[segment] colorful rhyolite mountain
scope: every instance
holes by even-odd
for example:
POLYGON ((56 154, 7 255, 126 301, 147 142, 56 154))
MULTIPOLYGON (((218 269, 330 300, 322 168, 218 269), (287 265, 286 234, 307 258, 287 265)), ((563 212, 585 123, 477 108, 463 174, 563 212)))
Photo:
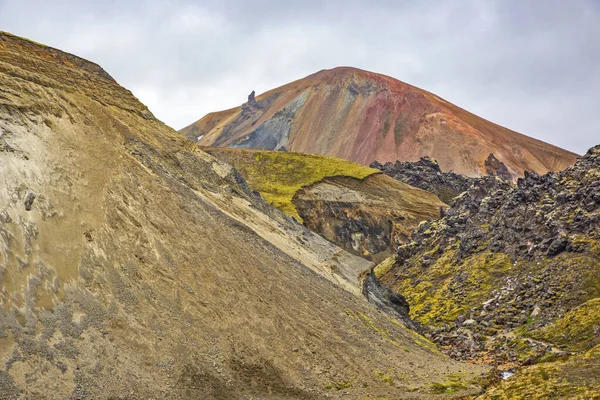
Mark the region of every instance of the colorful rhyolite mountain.
POLYGON ((253 92, 242 106, 209 114, 193 124, 181 130, 188 138, 208 146, 251 148, 271 150, 284 148, 290 151, 321 154, 347 159, 366 165, 374 161, 416 161, 424 155, 437 159, 443 171, 451 170, 470 176, 479 176, 493 173, 514 178, 529 170, 541 173, 563 169, 575 162, 575 154, 492 123, 466 111, 430 93, 387 76, 347 67, 321 71, 255 97, 253 92))

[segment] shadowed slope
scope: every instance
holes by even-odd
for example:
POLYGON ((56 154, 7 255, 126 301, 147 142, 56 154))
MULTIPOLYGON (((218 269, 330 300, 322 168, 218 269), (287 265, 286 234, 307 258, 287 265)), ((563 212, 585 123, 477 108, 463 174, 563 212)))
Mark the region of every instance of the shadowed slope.
POLYGON ((0 32, 0 398, 100 398, 236 399, 245 397, 292 398, 323 398, 329 393, 354 397, 427 396, 433 382, 445 382, 447 374, 460 372, 468 379, 483 370, 451 361, 436 352, 423 339, 386 318, 360 297, 353 295, 352 277, 336 275, 335 252, 341 267, 353 265, 356 270, 368 263, 339 249, 305 230, 303 247, 299 246, 300 227, 247 191, 238 175, 154 118, 149 111, 94 63, 0 32))
POLYGON ((416 161, 423 156, 430 156, 437 160, 444 171, 452 170, 470 176, 486 175, 488 170, 486 163, 491 154, 506 166, 508 174, 514 177, 522 175, 525 169, 542 173, 561 169, 575 162, 575 154, 499 126, 474 115, 430 93, 387 76, 347 67, 342 67, 319 72, 265 93, 237 108, 210 114, 180 131, 189 138, 203 145, 254 148, 271 150, 283 147, 290 151, 328 155, 350 160, 366 165, 376 160, 381 162, 416 161))

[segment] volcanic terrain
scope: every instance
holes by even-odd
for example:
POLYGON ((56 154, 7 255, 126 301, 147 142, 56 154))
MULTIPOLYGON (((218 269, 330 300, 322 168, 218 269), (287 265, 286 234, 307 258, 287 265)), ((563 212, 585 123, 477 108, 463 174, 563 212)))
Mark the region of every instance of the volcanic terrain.
POLYGON ((542 173, 560 170, 572 164, 577 156, 573 153, 502 127, 468 112, 430 93, 387 76, 348 67, 341 67, 322 71, 254 97, 254 92, 243 105, 229 110, 211 113, 180 131, 190 139, 202 145, 250 148, 272 150, 285 149, 289 151, 333 156, 369 165, 373 162, 417 161, 421 157, 428 156, 436 159, 444 172, 450 170, 473 177, 494 173, 513 181, 526 170, 542 173))
POLYGON ((206 153, 160 121, 128 91, 121 87, 98 65, 69 54, 0 32, 0 399, 116 399, 367 398, 388 397, 421 398, 458 396, 478 392, 485 368, 454 361, 438 352, 430 342, 380 311, 362 297, 358 274, 372 263, 348 253, 306 229, 247 189, 244 181, 235 170, 206 153))
POLYGON ((250 189, 258 191, 269 202, 291 216, 300 220, 305 226, 344 249, 369 259, 378 260, 387 257, 397 244, 406 242, 413 231, 421 221, 439 218, 446 205, 432 194, 395 180, 373 169, 348 161, 330 157, 288 152, 204 147, 205 151, 236 168, 247 181, 250 189))

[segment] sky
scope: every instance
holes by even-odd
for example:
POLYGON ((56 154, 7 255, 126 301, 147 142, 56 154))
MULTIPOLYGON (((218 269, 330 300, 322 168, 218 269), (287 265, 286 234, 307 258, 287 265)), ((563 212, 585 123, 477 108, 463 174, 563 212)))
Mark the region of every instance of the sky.
POLYGON ((241 105, 253 89, 258 94, 321 70, 341 66, 351 66, 388 75, 426 90, 495 123, 581 154, 593 145, 600 144, 600 0, 413 0, 280 1, 104 0, 67 1, 63 0, 0 0, 0 29, 67 51, 98 63, 122 85, 129 89, 160 119, 175 129, 185 127, 208 113, 241 105))

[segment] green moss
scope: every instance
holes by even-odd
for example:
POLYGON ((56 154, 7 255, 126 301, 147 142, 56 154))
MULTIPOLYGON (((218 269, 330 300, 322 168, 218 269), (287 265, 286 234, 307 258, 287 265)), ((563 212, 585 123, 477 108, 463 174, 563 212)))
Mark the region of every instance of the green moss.
POLYGON ((433 383, 431 386, 431 392, 438 394, 450 394, 455 393, 461 390, 469 387, 468 383, 463 380, 457 375, 449 375, 444 383, 433 383))
POLYGON ((382 262, 375 267, 373 271, 375 275, 378 279, 380 278, 388 272, 390 271, 393 266, 395 261, 395 258, 396 257, 392 256, 387 258, 382 262))
POLYGON ((316 155, 276 151, 262 151, 241 149, 205 148, 209 153, 234 166, 246 179, 251 189, 258 191, 268 202, 296 219, 301 220, 292 202, 293 196, 302 188, 318 182, 327 177, 340 176, 346 176, 361 179, 381 171, 348 161, 336 158, 316 155))
POLYGON ((411 315, 422 323, 431 325, 443 322, 451 323, 462 313, 484 301, 493 288, 495 282, 507 272, 512 266, 509 256, 501 253, 492 253, 488 251, 475 254, 458 264, 456 260, 456 249, 449 249, 432 265, 424 268, 419 264, 410 267, 406 276, 394 290, 406 297, 411 307, 411 315))
POLYGON ((334 384, 335 389, 339 391, 340 390, 351 388, 353 386, 351 382, 347 381, 342 381, 344 382, 339 382, 334 384))
POLYGON ((573 309, 552 324, 545 327, 528 333, 529 336, 535 339, 549 342, 571 351, 583 351, 600 344, 600 298, 595 298, 573 309))
POLYGON ((381 372, 377 370, 373 371, 374 374, 377 378, 379 380, 390 385, 390 386, 394 386, 394 380, 392 376, 396 372, 392 369, 387 372, 381 372))
POLYGON ((489 389, 480 399, 485 400, 532 399, 600 399, 600 356, 600 346, 596 347, 586 353, 572 357, 565 361, 560 361, 535 365, 521 370, 514 376, 500 383, 495 387, 489 389))
POLYGON ((351 311, 347 309, 344 309, 345 313, 349 316, 354 319, 358 319, 358 317, 351 311))
MULTIPOLYGON (((390 334, 389 330, 378 326, 366 315, 360 312, 353 313, 352 311, 345 309, 346 314, 352 318, 360 321, 367 330, 380 336, 399 349, 410 354, 410 350, 396 338, 390 334)), ((434 343, 433 343, 426 338, 411 330, 405 329, 405 327, 396 320, 392 318, 386 317, 389 321, 403 328, 404 332, 412 337, 412 342, 419 347, 438 354, 442 354, 434 343)))

